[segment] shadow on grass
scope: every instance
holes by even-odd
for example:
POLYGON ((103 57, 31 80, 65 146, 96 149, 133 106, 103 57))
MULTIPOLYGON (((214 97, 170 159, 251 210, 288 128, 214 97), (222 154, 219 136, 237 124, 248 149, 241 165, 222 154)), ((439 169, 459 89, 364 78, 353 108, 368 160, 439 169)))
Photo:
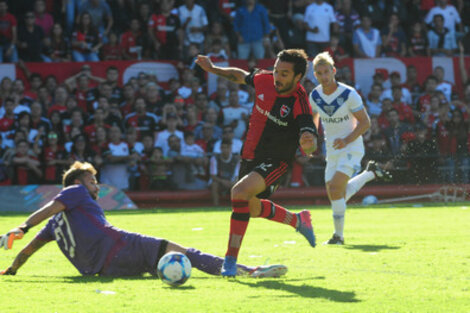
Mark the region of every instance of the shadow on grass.
POLYGON ((383 250, 394 250, 402 248, 397 246, 379 245, 345 245, 344 247, 345 249, 356 250, 360 250, 364 252, 377 252, 383 250))
POLYGON ((254 282, 250 282, 235 280, 233 281, 246 286, 257 288, 263 287, 262 288, 285 291, 302 297, 309 298, 323 298, 331 301, 338 302, 345 302, 349 303, 360 302, 361 300, 355 298, 355 293, 346 291, 346 292, 307 285, 305 284, 299 286, 290 284, 289 285, 288 280, 281 281, 277 280, 262 280, 254 282))

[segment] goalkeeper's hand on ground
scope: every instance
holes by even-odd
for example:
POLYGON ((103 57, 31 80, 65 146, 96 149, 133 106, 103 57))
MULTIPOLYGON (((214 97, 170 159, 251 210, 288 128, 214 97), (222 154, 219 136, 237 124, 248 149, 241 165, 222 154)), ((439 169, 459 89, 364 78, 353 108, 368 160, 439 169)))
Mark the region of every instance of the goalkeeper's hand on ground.
POLYGON ((22 229, 18 228, 14 228, 9 232, 1 237, 0 242, 0 248, 2 247, 6 250, 11 249, 13 245, 13 241, 18 239, 22 239, 24 235, 24 231, 22 229))
POLYGON ((16 275, 16 271, 15 271, 10 267, 5 270, 0 271, 0 275, 16 275))

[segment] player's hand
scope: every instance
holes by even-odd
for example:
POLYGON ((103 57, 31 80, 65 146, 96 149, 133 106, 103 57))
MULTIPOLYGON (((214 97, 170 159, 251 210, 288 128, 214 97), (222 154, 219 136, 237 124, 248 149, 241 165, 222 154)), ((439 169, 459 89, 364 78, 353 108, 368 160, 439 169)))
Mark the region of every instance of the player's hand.
POLYGON ((207 72, 210 72, 214 66, 212 62, 209 57, 202 55, 198 55, 196 60, 195 63, 199 65, 201 68, 207 72))
POLYGON ((0 271, 0 275, 16 275, 16 271, 11 268, 13 267, 9 267, 5 270, 0 271))
POLYGON ((1 237, 0 240, 0 248, 2 248, 2 247, 6 250, 11 249, 13 245, 14 240, 21 239, 23 238, 24 234, 23 230, 19 228, 14 228, 9 232, 1 237))
POLYGON ((343 148, 346 147, 347 144, 345 140, 341 138, 338 138, 334 140, 333 144, 333 148, 338 150, 343 148))
POLYGON ((301 135, 299 142, 300 145, 305 154, 309 156, 310 155, 317 150, 317 139, 315 135, 309 132, 303 132, 301 135))

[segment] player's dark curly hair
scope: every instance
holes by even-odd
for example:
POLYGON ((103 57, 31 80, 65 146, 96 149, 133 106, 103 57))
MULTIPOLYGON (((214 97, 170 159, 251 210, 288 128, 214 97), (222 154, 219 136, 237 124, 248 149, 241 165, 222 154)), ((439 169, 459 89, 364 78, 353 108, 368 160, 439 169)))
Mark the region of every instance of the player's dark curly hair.
POLYGON ((97 172, 95 168, 90 163, 86 162, 83 163, 78 161, 75 161, 71 166, 63 175, 63 177, 62 181, 63 187, 67 187, 73 185, 75 180, 80 178, 86 173, 90 173, 95 176, 97 172))
POLYGON ((301 74, 302 79, 305 74, 307 69, 308 57, 306 53, 303 49, 286 49, 288 50, 283 50, 277 54, 277 59, 280 61, 292 63, 294 64, 294 75, 301 74))

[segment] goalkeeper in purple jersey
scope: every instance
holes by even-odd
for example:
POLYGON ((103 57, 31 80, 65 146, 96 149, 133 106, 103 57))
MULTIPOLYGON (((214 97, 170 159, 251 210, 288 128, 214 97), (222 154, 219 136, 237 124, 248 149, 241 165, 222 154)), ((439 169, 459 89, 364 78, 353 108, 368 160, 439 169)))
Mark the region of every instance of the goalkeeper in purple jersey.
MULTIPOLYGON (((75 162, 63 176, 63 189, 53 200, 29 216, 26 222, 0 237, 0 248, 11 249, 14 241, 22 238, 27 231, 34 226, 49 218, 48 222, 17 256, 13 262, 6 270, 0 271, 1 275, 15 275, 20 267, 37 251, 47 243, 52 241, 56 241, 61 251, 82 275, 125 276, 133 276, 148 273, 155 275, 158 262, 163 255, 171 251, 184 253, 189 259, 194 267, 209 274, 220 275, 223 259, 200 251, 193 248, 186 248, 167 240, 124 231, 113 226, 106 220, 103 210, 97 202, 99 187, 95 177, 96 171, 92 165, 88 163, 75 162)), ((288 271, 284 265, 276 265, 253 267, 238 264, 239 273, 256 277, 275 277, 283 275, 288 271)))

